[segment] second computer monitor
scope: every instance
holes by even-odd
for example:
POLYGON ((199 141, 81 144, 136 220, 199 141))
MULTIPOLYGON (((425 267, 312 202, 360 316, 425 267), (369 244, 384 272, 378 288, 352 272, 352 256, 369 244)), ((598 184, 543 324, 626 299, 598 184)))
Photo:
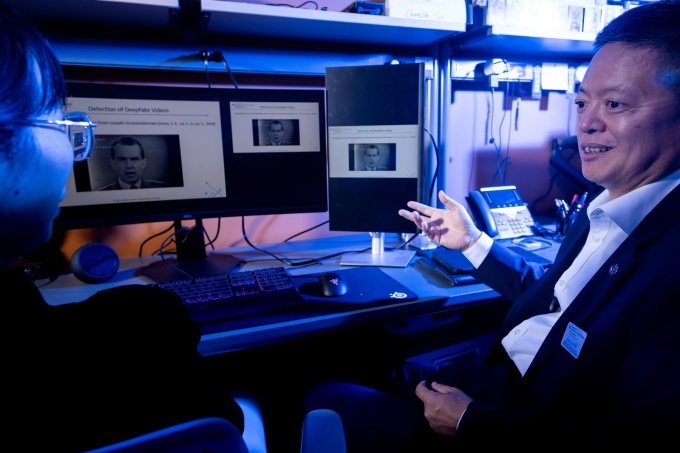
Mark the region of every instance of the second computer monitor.
MULTIPOLYGON (((398 215, 398 210, 406 207, 408 201, 419 200, 423 136, 424 100, 424 64, 412 64, 326 68, 329 157, 329 229, 333 231, 367 232, 373 235, 376 242, 383 233, 416 233, 416 225, 398 215)), ((379 242, 371 254, 347 256, 342 264, 389 266, 405 266, 413 254, 384 249, 384 243, 379 242)))

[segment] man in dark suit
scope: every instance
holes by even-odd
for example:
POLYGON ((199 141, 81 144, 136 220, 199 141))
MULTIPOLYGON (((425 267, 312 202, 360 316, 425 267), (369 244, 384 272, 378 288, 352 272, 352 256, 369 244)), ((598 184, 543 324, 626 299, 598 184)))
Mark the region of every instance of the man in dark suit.
POLYGON ((273 120, 268 123, 267 131, 269 140, 261 145, 268 146, 285 146, 292 145, 292 143, 285 140, 284 131, 284 127, 282 122, 277 120, 273 120))
POLYGON ((145 179, 143 178, 144 170, 147 164, 144 149, 141 142, 136 138, 129 136, 122 136, 113 141, 110 147, 110 152, 111 156, 110 161, 111 168, 115 171, 118 177, 115 181, 99 189, 100 190, 145 189, 143 188, 157 188, 166 187, 166 183, 160 181, 145 179))
POLYGON ((307 408, 333 407, 342 415, 351 451, 476 451, 503 443, 506 448, 538 451, 643 445, 649 449, 674 442, 680 421, 680 304, 678 298, 680 240, 680 49, 680 1, 657 1, 634 7, 609 23, 595 39, 595 55, 576 96, 579 149, 584 177, 605 188, 583 209, 567 233, 553 265, 547 270, 531 265, 480 231, 462 205, 440 191, 439 198, 446 209, 436 209, 413 201, 399 214, 413 221, 433 242, 462 251, 475 268, 472 274, 512 302, 497 339, 483 364, 461 361, 428 369, 403 367, 397 370, 399 388, 415 389, 416 398, 409 399, 349 383, 322 383, 307 396, 307 408))
POLYGON ((384 166, 379 165, 380 155, 378 146, 372 144, 366 146, 363 151, 364 165, 363 165, 356 169, 359 171, 385 171, 389 169, 384 166))

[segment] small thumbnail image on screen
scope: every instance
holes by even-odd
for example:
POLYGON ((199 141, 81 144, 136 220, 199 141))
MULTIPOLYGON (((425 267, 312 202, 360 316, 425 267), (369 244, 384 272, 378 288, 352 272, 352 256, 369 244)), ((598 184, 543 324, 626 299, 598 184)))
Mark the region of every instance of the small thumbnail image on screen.
POLYGON ((296 146, 300 145, 299 119, 253 119, 252 124, 253 142, 255 146, 296 146))
POLYGON ((175 187, 184 187, 179 135, 118 135, 96 135, 92 155, 85 161, 77 163, 87 165, 74 167, 76 192, 175 187))
POLYGON ((396 143, 371 143, 369 144, 349 144, 348 162, 350 171, 396 171, 396 143))

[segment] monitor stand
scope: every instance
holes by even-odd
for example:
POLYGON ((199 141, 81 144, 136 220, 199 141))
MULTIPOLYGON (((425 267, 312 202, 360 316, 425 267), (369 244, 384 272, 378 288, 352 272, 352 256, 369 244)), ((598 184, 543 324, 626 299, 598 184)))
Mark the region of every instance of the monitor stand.
POLYGON ((397 267, 406 267, 416 252, 408 250, 385 250, 384 241, 385 233, 370 232, 372 240, 372 247, 370 252, 366 252, 343 255, 340 263, 341 265, 356 266, 397 267))
POLYGON ((196 219, 195 225, 188 229, 182 226, 180 221, 175 221, 175 241, 177 245, 177 258, 166 258, 138 269, 135 275, 143 275, 158 283, 181 279, 196 278, 228 273, 240 264, 240 260, 230 255, 218 253, 207 254, 206 249, 202 219, 196 219))

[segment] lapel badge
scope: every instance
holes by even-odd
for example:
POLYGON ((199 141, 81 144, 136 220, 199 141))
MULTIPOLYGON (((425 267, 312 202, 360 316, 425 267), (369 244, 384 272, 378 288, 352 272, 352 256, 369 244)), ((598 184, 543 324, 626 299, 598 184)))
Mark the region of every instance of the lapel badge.
POLYGON ((619 266, 618 264, 615 264, 609 267, 609 276, 613 276, 614 275, 618 272, 619 266))

